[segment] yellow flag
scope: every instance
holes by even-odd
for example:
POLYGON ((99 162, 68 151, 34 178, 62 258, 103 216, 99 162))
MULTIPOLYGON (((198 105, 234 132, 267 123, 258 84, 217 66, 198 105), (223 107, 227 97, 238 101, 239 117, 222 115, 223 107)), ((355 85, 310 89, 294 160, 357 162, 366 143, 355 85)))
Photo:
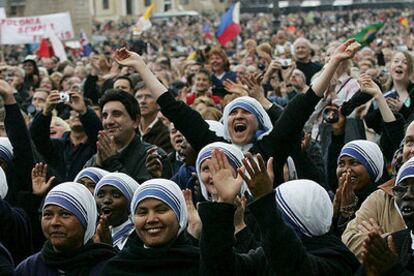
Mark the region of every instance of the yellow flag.
POLYGON ((148 20, 151 16, 154 8, 155 6, 153 2, 146 10, 143 16, 144 18, 144 19, 148 20))

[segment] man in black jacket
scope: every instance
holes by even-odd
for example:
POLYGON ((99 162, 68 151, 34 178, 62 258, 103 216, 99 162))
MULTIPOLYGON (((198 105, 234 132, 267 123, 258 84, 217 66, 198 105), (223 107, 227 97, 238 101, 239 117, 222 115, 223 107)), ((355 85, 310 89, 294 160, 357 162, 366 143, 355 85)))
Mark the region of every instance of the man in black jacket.
POLYGON ((70 114, 69 123, 71 131, 65 133, 61 139, 50 139, 50 125, 52 118, 52 112, 61 99, 58 91, 52 91, 48 96, 44 110, 36 115, 33 120, 30 130, 33 141, 41 155, 44 157, 46 162, 58 175, 55 175, 59 181, 73 181, 78 172, 82 169, 86 161, 90 159, 96 152, 96 144, 98 132, 102 127, 101 122, 95 113, 91 108, 87 108, 81 93, 74 91, 70 91, 70 101, 64 103, 72 108, 70 114))
MULTIPOLYGON (((99 132, 97 144, 97 154, 86 163, 85 167, 94 166, 100 167, 111 172, 122 172, 128 174, 140 183, 152 178, 145 166, 145 162, 148 150, 155 146, 141 141, 141 137, 137 134, 137 130, 140 120, 140 113, 137 100, 130 94, 121 90, 113 90, 108 92, 100 99, 100 105, 102 117, 102 123, 104 130, 99 132)), ((171 169, 164 160, 162 177, 167 178, 171 177, 171 169)), ((158 154, 166 158, 166 154, 162 149, 158 149, 158 154)))

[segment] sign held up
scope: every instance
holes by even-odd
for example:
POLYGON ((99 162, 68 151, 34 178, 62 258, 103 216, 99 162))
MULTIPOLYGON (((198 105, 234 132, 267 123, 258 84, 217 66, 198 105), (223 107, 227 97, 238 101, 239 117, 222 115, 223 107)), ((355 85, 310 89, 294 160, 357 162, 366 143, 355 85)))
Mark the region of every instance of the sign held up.
POLYGON ((25 17, 1 18, 0 21, 0 32, 1 36, 0 41, 1 44, 22 44, 39 42, 42 38, 47 37, 49 32, 54 32, 60 40, 65 40, 72 39, 74 35, 71 18, 69 12, 59 13, 39 16, 25 17))

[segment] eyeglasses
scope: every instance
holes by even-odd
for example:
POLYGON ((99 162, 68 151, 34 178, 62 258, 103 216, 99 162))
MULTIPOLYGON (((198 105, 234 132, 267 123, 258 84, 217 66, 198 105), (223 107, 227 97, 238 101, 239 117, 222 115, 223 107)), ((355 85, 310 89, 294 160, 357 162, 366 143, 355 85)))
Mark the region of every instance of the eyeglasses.
POLYGON ((414 193, 414 185, 410 185, 408 186, 394 186, 392 189, 395 195, 399 195, 400 196, 406 194, 409 189, 410 193, 414 193))

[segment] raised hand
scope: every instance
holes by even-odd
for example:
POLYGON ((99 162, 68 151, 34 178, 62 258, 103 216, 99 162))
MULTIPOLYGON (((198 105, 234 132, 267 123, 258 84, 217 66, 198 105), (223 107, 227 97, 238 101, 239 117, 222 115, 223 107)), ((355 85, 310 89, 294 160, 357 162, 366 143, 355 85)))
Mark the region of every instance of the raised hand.
POLYGON ((60 99, 59 91, 55 90, 54 90, 50 92, 46 100, 45 109, 44 107, 43 113, 45 116, 49 116, 58 103, 59 103, 60 99))
POLYGON ((147 155, 145 163, 147 169, 153 178, 160 178, 162 175, 163 166, 160 155, 157 152, 157 147, 152 147, 154 148, 150 148, 147 152, 147 155))
POLYGON ((82 93, 81 93, 77 91, 71 91, 73 90, 69 91, 70 99, 71 100, 65 103, 65 104, 71 107, 72 109, 80 114, 84 114, 87 110, 87 108, 82 93))
POLYGON ((143 60, 141 56, 134 52, 130 51, 129 51, 125 48, 115 50, 113 57, 114 59, 118 64, 126 66, 132 66, 139 65, 139 63, 143 62, 143 60))
POLYGON ((113 245, 112 234, 111 235, 112 226, 109 225, 108 220, 108 216, 103 214, 101 215, 100 215, 98 224, 96 228, 96 231, 93 237, 94 244, 95 243, 104 243, 112 246, 113 245))
POLYGON ((50 188, 51 185, 55 179, 55 176, 50 177, 48 181, 46 181, 47 173, 47 164, 40 163, 36 163, 32 170, 32 186, 33 194, 35 195, 42 196, 47 193, 50 188))
POLYGON ((333 59, 340 62, 341 61, 352 58, 355 54, 361 48, 361 44, 360 44, 353 39, 350 39, 336 48, 332 56, 333 59))
POLYGON ((200 239, 200 237, 202 229, 202 222, 200 218, 197 210, 195 206, 194 205, 192 197, 192 192, 190 189, 186 189, 182 191, 183 193, 187 209, 188 222, 187 231, 190 235, 197 239, 200 239))
POLYGON ((358 81, 360 85, 361 89, 361 91, 370 95, 374 97, 379 97, 377 96, 383 95, 379 86, 373 81, 369 75, 363 74, 358 81))
POLYGON ((353 190, 352 184, 351 181, 351 175, 350 171, 346 171, 340 176, 339 181, 339 187, 337 191, 340 195, 340 199, 339 212, 343 217, 348 218, 352 216, 355 210, 358 198, 356 196, 353 190))
POLYGON ((378 233, 374 232, 370 232, 364 242, 361 256, 362 258, 362 262, 368 273, 372 275, 381 275, 385 273, 391 269, 394 265, 398 263, 398 255, 396 254, 395 247, 393 239, 390 234, 385 241, 378 233))
POLYGON ((251 154, 252 153, 246 153, 242 161, 243 165, 243 169, 239 169, 239 173, 248 186, 250 191, 254 198, 258 198, 263 196, 273 191, 273 179, 274 177, 272 164, 273 158, 269 159, 266 166, 264 161, 260 154, 256 154, 257 162, 256 162, 251 154))
POLYGON ((248 87, 248 91, 249 95, 259 101, 260 101, 260 99, 264 97, 264 91, 261 85, 262 77, 259 73, 255 73, 251 75, 250 76, 241 78, 242 83, 248 87))
POLYGON ((227 79, 223 81, 223 84, 226 90, 230 93, 237 94, 235 95, 242 96, 247 96, 249 95, 248 91, 244 85, 240 82, 233 82, 232 80, 228 79, 227 79))
POLYGON ((357 227, 358 228, 360 232, 367 234, 371 232, 374 232, 378 234, 379 235, 383 235, 384 233, 383 229, 378 224, 373 218, 368 219, 370 220, 365 220, 360 223, 357 227))
POLYGON ((237 172, 234 171, 228 161, 227 158, 223 152, 215 148, 212 152, 212 156, 210 160, 208 160, 208 165, 213 181, 217 194, 217 201, 220 202, 233 203, 236 197, 241 191, 242 181, 240 175, 236 177, 237 172))
POLYGON ((98 166, 102 166, 102 163, 108 158, 117 154, 116 146, 113 140, 113 137, 108 136, 105 131, 99 131, 97 144, 97 149, 96 162, 98 166))

